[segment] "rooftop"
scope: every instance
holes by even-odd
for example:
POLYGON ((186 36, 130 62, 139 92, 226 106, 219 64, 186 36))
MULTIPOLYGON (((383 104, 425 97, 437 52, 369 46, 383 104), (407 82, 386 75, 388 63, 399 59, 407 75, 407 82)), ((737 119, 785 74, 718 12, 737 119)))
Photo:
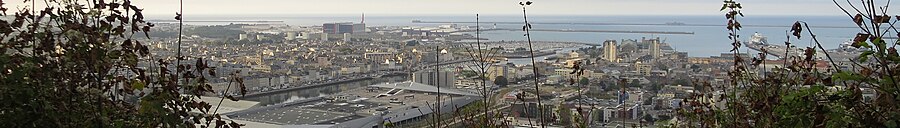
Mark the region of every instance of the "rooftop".
MULTIPOLYGON (((431 108, 437 100, 437 87, 413 82, 408 82, 377 84, 345 91, 340 93, 325 97, 313 98, 287 103, 255 108, 228 114, 231 118, 235 119, 272 124, 283 125, 289 127, 310 127, 339 126, 350 127, 360 125, 373 124, 374 119, 368 119, 378 117, 380 121, 385 119, 395 122, 407 120, 432 113, 431 108)), ((456 108, 461 107, 478 99, 474 93, 460 90, 445 88, 440 88, 442 105, 441 112, 452 112, 456 108)))

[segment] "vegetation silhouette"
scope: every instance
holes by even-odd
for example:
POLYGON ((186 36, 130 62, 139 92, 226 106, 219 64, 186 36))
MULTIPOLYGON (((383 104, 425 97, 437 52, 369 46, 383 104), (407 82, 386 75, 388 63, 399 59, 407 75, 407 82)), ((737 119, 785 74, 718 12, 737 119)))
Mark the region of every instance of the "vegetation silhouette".
MULTIPOLYGON (((215 67, 209 67, 203 58, 180 56, 170 58, 151 54, 148 46, 137 38, 150 38, 148 33, 155 24, 144 21, 143 10, 128 0, 106 1, 102 0, 80 1, 41 1, 45 7, 38 10, 36 0, 26 0, 22 3, 32 3, 25 8, 19 8, 12 14, 6 13, 10 10, 0 3, 0 17, 12 17, 0 20, 0 39, 2 43, 0 49, 0 103, 0 123, 7 127, 239 127, 243 125, 221 118, 212 104, 199 99, 202 94, 214 93, 207 79, 216 76, 215 67)), ((230 85, 238 86, 241 94, 246 93, 242 80, 235 77, 229 77, 230 85)), ((181 13, 175 18, 180 20, 181 13)), ((235 101, 232 96, 225 96, 235 101)))

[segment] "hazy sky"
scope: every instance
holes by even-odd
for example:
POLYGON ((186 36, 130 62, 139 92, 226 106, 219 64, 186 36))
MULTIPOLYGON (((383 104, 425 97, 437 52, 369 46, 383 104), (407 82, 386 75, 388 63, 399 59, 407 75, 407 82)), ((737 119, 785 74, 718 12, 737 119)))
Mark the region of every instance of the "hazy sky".
MULTIPOLYGON (((212 15, 271 14, 295 14, 304 15, 327 14, 356 14, 365 13, 369 15, 425 15, 448 14, 521 14, 520 7, 517 3, 521 0, 184 0, 185 14, 212 15)), ((722 0, 531 0, 536 3, 529 8, 529 14, 548 15, 565 14, 563 15, 719 15, 723 14, 718 10, 722 4, 722 0)), ((830 0, 740 0, 745 8, 745 13, 759 15, 844 15, 830 0)), ((137 4, 145 9, 145 14, 152 15, 174 15, 178 10, 178 0, 133 0, 137 4)), ((7 7, 16 6, 22 6, 19 0, 3 1, 8 3, 7 7)))

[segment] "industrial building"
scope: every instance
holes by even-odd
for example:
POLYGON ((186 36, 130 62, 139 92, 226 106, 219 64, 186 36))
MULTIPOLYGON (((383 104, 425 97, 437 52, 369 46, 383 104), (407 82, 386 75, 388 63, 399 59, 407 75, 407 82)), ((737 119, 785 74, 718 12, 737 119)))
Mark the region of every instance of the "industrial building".
POLYGON ((425 119, 431 114, 436 112, 445 113, 451 113, 460 108, 479 99, 480 96, 472 92, 450 88, 439 87, 408 81, 403 82, 377 84, 359 88, 328 96, 310 98, 274 105, 246 109, 224 114, 229 118, 244 121, 280 125, 284 127, 299 128, 380 128, 386 122, 400 125, 425 119))

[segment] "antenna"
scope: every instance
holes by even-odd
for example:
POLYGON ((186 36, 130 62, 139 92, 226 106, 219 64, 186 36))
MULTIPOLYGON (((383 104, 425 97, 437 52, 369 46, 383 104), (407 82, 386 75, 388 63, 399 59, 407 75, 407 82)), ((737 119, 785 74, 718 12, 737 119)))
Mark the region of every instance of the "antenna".
POLYGON ((365 13, 362 13, 362 19, 360 23, 363 24, 365 23, 365 13))

